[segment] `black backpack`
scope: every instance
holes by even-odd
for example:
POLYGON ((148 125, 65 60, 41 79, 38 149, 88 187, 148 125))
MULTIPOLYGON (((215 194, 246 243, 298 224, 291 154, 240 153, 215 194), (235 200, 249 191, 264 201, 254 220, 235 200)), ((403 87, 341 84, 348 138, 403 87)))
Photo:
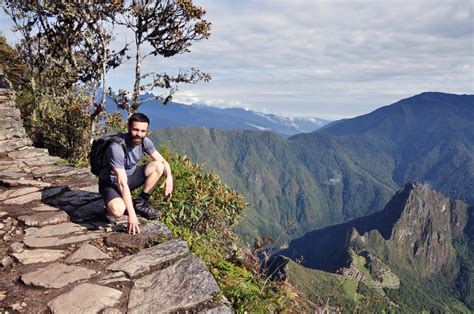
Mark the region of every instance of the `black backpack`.
POLYGON ((106 150, 110 144, 114 142, 120 144, 124 150, 125 155, 128 160, 129 157, 127 153, 126 145, 123 139, 117 135, 107 135, 96 139, 93 141, 89 155, 89 159, 91 168, 91 172, 95 175, 98 176, 101 170, 106 166, 106 162, 104 162, 104 157, 106 150))

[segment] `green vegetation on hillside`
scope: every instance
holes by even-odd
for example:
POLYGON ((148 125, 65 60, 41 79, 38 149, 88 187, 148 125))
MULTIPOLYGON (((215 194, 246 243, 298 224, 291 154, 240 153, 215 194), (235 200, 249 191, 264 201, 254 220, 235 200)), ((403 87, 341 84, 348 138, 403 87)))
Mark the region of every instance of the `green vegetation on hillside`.
POLYGON ((377 110, 369 114, 330 125, 319 131, 308 134, 300 134, 286 140, 268 132, 236 131, 225 132, 213 129, 188 128, 161 130, 151 135, 157 143, 166 144, 180 153, 189 155, 195 162, 204 163, 206 168, 219 174, 223 180, 245 196, 251 205, 249 209, 249 220, 243 220, 237 231, 248 240, 256 236, 269 235, 282 245, 291 240, 315 229, 367 215, 381 210, 399 187, 410 181, 417 180, 426 182, 449 197, 473 203, 474 175, 474 96, 436 93, 424 93, 377 110))
POLYGON ((283 283, 270 281, 260 275, 258 260, 247 247, 243 245, 239 237, 235 234, 233 229, 244 212, 245 203, 243 197, 221 181, 216 174, 202 172, 202 165, 194 164, 185 156, 172 155, 167 149, 162 147, 160 151, 169 162, 173 170, 174 186, 174 191, 171 197, 165 197, 161 189, 155 189, 153 193, 153 204, 162 211, 162 219, 172 230, 175 235, 187 241, 192 251, 204 261, 217 281, 223 293, 237 311, 261 312, 289 310, 302 310, 309 309, 309 305, 305 302, 304 298, 300 298, 294 288, 283 283))
POLYGON ((314 303, 323 308, 327 305, 332 308, 336 308, 346 312, 379 312, 389 310, 391 307, 387 299, 383 295, 354 278, 330 273, 314 269, 306 268, 290 260, 285 267, 285 273, 287 280, 314 303))

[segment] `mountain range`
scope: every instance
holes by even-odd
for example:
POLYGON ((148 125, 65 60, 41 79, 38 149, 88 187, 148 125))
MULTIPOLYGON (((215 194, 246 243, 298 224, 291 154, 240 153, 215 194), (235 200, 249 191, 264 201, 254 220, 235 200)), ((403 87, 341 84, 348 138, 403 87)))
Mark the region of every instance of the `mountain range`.
MULTIPOLYGON (((329 123, 329 121, 313 117, 301 117, 293 118, 285 117, 273 114, 267 114, 241 108, 219 108, 201 104, 187 105, 171 102, 164 106, 153 94, 145 94, 140 97, 142 99, 151 99, 141 104, 140 111, 150 117, 151 121, 150 130, 170 128, 176 128, 188 126, 194 126, 210 128, 215 128, 223 130, 242 130, 269 131, 284 137, 288 137, 300 133, 306 133, 314 131, 329 123)), ((109 98, 106 106, 109 112, 113 112, 115 106, 109 98)))
POLYGON ((239 231, 249 242, 254 236, 271 235, 280 245, 315 229, 374 213, 382 210, 394 193, 408 181, 418 180, 428 184, 448 197, 463 200, 471 205, 474 201, 474 96, 430 92, 420 94, 381 108, 363 116, 334 122, 312 133, 295 135, 287 139, 269 132, 243 131, 227 131, 194 127, 160 130, 150 135, 157 144, 165 144, 174 150, 189 157, 221 175, 225 182, 244 194, 251 205, 246 219, 241 223, 239 231))
MULTIPOLYGON (((287 269, 287 260, 277 259, 273 267, 281 270, 290 282, 300 286, 305 277, 297 273, 302 273, 316 282, 323 280, 327 276, 335 276, 340 280, 332 283, 337 287, 347 284, 343 280, 355 280, 355 286, 361 283, 385 297, 378 301, 385 311, 396 309, 400 312, 420 312, 427 309, 433 312, 469 312, 474 309, 474 267, 472 260, 474 253, 474 227, 473 223, 474 207, 460 201, 448 199, 426 185, 416 182, 407 184, 397 192, 382 211, 340 224, 327 227, 309 232, 302 237, 291 241, 288 248, 279 253, 298 261, 298 266, 293 266, 287 269)), ((361 302, 346 302, 347 305, 354 307, 361 302)), ((365 294, 357 288, 353 288, 352 293, 365 294)), ((348 298, 344 295, 340 294, 338 302, 348 298)), ((328 287, 322 287, 320 293, 324 294, 328 287)), ((318 301, 313 295, 313 301, 318 301)))

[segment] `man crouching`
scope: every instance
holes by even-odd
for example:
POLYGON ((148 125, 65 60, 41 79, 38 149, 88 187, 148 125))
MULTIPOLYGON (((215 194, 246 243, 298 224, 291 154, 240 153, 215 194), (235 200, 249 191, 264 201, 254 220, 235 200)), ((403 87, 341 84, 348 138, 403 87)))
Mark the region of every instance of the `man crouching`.
POLYGON ((165 195, 168 196, 173 190, 173 181, 170 167, 168 163, 156 149, 152 141, 146 136, 150 122, 149 118, 141 113, 135 113, 128 119, 128 133, 121 133, 116 136, 123 138, 123 146, 118 143, 111 143, 105 151, 104 160, 105 167, 99 172, 99 191, 103 198, 106 205, 107 212, 117 218, 122 216, 126 209, 128 214, 128 232, 134 234, 140 232, 137 214, 148 219, 157 219, 161 212, 149 205, 150 195, 162 174, 166 175, 165 186, 165 195), (132 200, 131 191, 143 185, 143 191, 137 199, 132 200), (145 152, 153 161, 145 165, 137 165, 138 161, 143 157, 145 152))

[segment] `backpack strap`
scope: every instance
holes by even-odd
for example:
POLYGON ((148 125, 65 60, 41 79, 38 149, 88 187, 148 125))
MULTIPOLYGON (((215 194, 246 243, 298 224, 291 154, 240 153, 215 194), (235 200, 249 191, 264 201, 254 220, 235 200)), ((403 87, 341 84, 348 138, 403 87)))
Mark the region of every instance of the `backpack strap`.
POLYGON ((128 163, 129 162, 130 164, 130 158, 128 154, 126 145, 124 139, 116 135, 110 138, 110 140, 118 144, 123 148, 125 157, 128 163))

